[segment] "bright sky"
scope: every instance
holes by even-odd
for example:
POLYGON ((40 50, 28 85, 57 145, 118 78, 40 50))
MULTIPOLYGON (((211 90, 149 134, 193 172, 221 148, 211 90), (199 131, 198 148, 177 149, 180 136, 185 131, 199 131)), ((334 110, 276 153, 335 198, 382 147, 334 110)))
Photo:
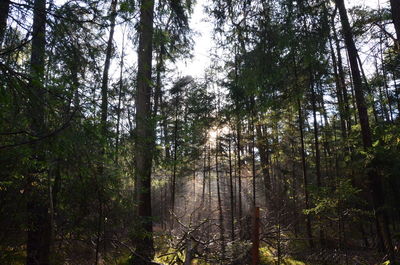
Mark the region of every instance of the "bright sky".
POLYGON ((179 61, 176 65, 178 72, 182 75, 190 75, 196 78, 200 78, 204 77, 205 69, 209 66, 211 62, 210 57, 210 51, 214 44, 212 38, 213 25, 210 21, 206 21, 208 17, 207 16, 204 11, 204 6, 207 2, 207 0, 198 0, 194 8, 194 11, 190 20, 190 27, 197 33, 194 37, 194 46, 193 53, 194 57, 192 59, 184 61, 179 61))

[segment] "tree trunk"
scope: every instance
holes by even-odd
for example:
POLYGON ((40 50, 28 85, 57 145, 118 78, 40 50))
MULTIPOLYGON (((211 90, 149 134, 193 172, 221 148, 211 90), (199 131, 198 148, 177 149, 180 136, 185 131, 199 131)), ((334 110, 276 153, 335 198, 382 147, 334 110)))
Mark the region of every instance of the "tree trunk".
POLYGON ((111 61, 113 41, 114 31, 115 27, 116 13, 117 0, 112 0, 110 10, 111 17, 110 20, 110 30, 109 37, 107 42, 105 62, 103 71, 101 93, 102 97, 101 106, 101 126, 103 141, 104 141, 103 146, 106 141, 107 135, 107 129, 108 107, 108 90, 109 70, 111 61))
POLYGON ((252 116, 250 122, 251 138, 251 147, 252 165, 252 189, 253 201, 252 199, 253 207, 257 206, 256 205, 256 167, 255 162, 256 164, 255 157, 255 145, 254 118, 254 113, 252 113, 252 116))
POLYGON ((115 26, 116 12, 117 0, 112 0, 110 8, 110 30, 109 37, 107 42, 105 62, 103 71, 102 80, 101 93, 102 97, 101 104, 101 120, 100 124, 101 130, 101 154, 104 159, 99 167, 99 174, 97 174, 101 177, 96 179, 99 204, 98 222, 95 257, 95 264, 97 265, 99 261, 100 247, 102 232, 104 238, 105 224, 105 217, 104 202, 102 176, 104 176, 104 168, 105 156, 108 139, 108 128, 107 124, 108 114, 108 90, 109 70, 111 61, 114 30, 115 26))
POLYGON ((116 133, 115 154, 115 159, 117 165, 119 162, 119 154, 120 134, 120 130, 121 110, 122 99, 123 83, 123 72, 124 68, 125 48, 125 35, 123 35, 122 40, 121 56, 120 63, 120 71, 119 86, 118 95, 117 116, 116 133))
MULTIPOLYGON (((317 187, 320 188, 322 187, 321 174, 321 157, 319 143, 319 127, 317 119, 317 101, 314 83, 313 75, 311 74, 310 78, 311 98, 313 116, 314 136, 315 157, 316 169, 317 183, 317 187)), ((319 226, 320 240, 321 246, 325 245, 324 235, 325 233, 323 228, 321 224, 321 216, 318 216, 319 226)))
POLYGON ((221 259, 224 260, 225 258, 225 250, 224 221, 222 208, 222 204, 221 191, 220 184, 219 163, 218 157, 219 153, 219 136, 217 132, 216 140, 215 159, 216 163, 215 167, 216 171, 217 193, 218 203, 219 223, 220 236, 221 254, 221 259))
POLYGON ((207 171, 206 163, 207 159, 207 150, 205 146, 203 149, 203 171, 202 188, 201 205, 201 209, 203 210, 205 199, 205 189, 206 185, 207 171))
POLYGON ((342 91, 343 91, 341 81, 338 72, 337 62, 335 52, 333 48, 332 41, 329 37, 329 41, 331 52, 332 61, 335 79, 336 91, 338 103, 339 114, 341 127, 341 131, 343 140, 347 138, 347 132, 345 114, 344 103, 342 91))
MULTIPOLYGON (((310 205, 309 204, 308 180, 306 164, 304 137, 303 126, 303 119, 302 110, 301 106, 300 99, 298 99, 298 109, 299 129, 300 133, 301 149, 302 166, 303 178, 304 191, 305 201, 305 207, 308 209, 310 205)), ((310 215, 306 215, 306 225, 308 241, 310 247, 313 248, 314 246, 313 238, 312 234, 311 221, 310 215)))
POLYGON ((391 7, 391 11, 393 23, 395 28, 397 39, 397 47, 399 50, 400 46, 400 1, 398 0, 390 0, 391 7))
POLYGON ((240 121, 239 119, 237 126, 237 167, 238 187, 238 214, 240 233, 239 233, 241 238, 242 236, 242 218, 243 214, 242 211, 242 188, 241 169, 241 126, 240 121))
MULTIPOLYGON (((154 255, 152 219, 151 194, 151 176, 153 151, 153 123, 151 115, 151 83, 153 30, 154 0, 142 0, 140 6, 139 40, 138 55, 137 89, 136 94, 136 131, 135 154, 135 168, 137 204, 136 209, 139 220, 139 236, 133 239, 136 249, 136 254, 150 261, 154 255)), ((143 259, 133 260, 132 264, 148 264, 143 259)))
POLYGON ((231 135, 228 135, 229 139, 228 140, 228 153, 229 173, 229 180, 230 200, 230 206, 231 216, 230 214, 231 220, 230 219, 231 224, 231 241, 234 241, 235 239, 235 233, 234 214, 234 191, 233 182, 232 165, 232 161, 231 142, 231 135))
MULTIPOLYGON (((358 114, 360 121, 362 138, 364 149, 367 150, 372 147, 372 139, 367 110, 364 98, 364 90, 361 79, 360 71, 358 67, 357 58, 358 53, 356 48, 347 15, 345 5, 343 0, 335 0, 338 7, 340 16, 346 45, 348 52, 353 80, 354 88, 357 104, 358 114)), ((368 171, 369 185, 372 195, 376 219, 378 223, 380 233, 384 241, 385 247, 390 259, 394 263, 395 261, 395 256, 390 232, 388 223, 386 210, 384 208, 384 196, 382 184, 382 179, 376 169, 369 169, 368 171)))
POLYGON ((269 193, 271 190, 271 182, 269 170, 268 159, 268 154, 267 141, 268 141, 265 135, 263 135, 262 129, 261 125, 257 125, 256 128, 257 144, 257 148, 259 151, 260 161, 261 171, 263 175, 265 202, 266 205, 268 205, 269 199, 269 193))
POLYGON ((175 107, 175 113, 174 132, 174 141, 173 160, 173 165, 172 182, 171 207, 173 213, 175 209, 176 185, 176 181, 177 167, 177 158, 178 138, 178 116, 177 112, 178 104, 179 100, 176 100, 175 107))
MULTIPOLYGON (((38 176, 45 174, 46 170, 34 165, 28 177, 28 187, 27 195, 29 199, 27 206, 28 214, 27 253, 26 265, 48 265, 51 245, 51 217, 48 212, 48 202, 45 190, 38 185, 34 186, 33 183, 40 183, 38 176)), ((46 40, 45 36, 46 16, 46 0, 35 0, 34 4, 33 19, 32 45, 30 63, 30 80, 29 85, 32 92, 32 96, 30 109, 31 121, 31 130, 38 138, 46 133, 45 118, 45 104, 46 98, 43 83, 45 64, 45 48, 46 40)), ((32 146, 33 158, 39 165, 45 162, 45 145, 41 143, 32 146)))
POLYGON ((7 26, 7 22, 10 4, 10 0, 3 0, 1 1, 0 2, 0 47, 1 49, 2 45, 4 39, 5 33, 7 26))
POLYGON ((162 84, 161 81, 161 75, 164 70, 164 58, 165 48, 163 44, 160 44, 159 50, 157 58, 156 69, 156 81, 155 85, 154 102, 153 115, 156 117, 158 113, 159 105, 162 94, 161 88, 162 84))

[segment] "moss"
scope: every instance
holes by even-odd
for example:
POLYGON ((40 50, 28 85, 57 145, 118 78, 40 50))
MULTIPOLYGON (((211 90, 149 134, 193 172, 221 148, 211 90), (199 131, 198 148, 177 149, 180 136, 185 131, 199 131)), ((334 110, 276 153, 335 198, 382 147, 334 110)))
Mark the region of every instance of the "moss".
POLYGON ((178 263, 184 261, 184 253, 179 252, 178 253, 176 249, 170 248, 164 253, 158 253, 157 252, 156 257, 154 260, 155 262, 165 264, 163 263, 170 264, 172 261, 175 265, 175 263, 180 264, 178 263), (167 254, 169 254, 168 255, 164 255, 167 254), (167 253, 172 253, 170 254, 167 253))
MULTIPOLYGON (((262 265, 275 265, 277 261, 277 256, 276 258, 273 254, 274 250, 271 248, 263 247, 261 248, 260 249, 260 260, 262 265)), ((281 264, 286 265, 307 265, 303 262, 299 261, 293 259, 289 257, 284 257, 281 262, 281 264)))

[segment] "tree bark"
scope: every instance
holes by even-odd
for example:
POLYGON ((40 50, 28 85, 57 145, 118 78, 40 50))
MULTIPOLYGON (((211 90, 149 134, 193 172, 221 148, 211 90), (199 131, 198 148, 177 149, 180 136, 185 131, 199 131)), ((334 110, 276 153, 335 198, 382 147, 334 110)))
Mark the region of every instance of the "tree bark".
POLYGON ((137 254, 147 259, 147 263, 142 259, 135 260, 133 264, 146 264, 153 258, 154 254, 152 219, 151 186, 151 176, 153 151, 153 126, 151 106, 151 82, 152 64, 153 32, 154 0, 142 0, 140 4, 139 38, 138 57, 137 89, 136 94, 136 132, 135 153, 136 201, 137 204, 136 209, 139 221, 139 236, 134 239, 137 254))
POLYGON ((234 193, 233 180, 232 165, 232 161, 231 142, 231 135, 228 135, 229 139, 228 140, 228 153, 229 173, 229 180, 230 200, 230 206, 231 216, 230 214, 231 220, 230 219, 231 224, 231 241, 234 241, 235 239, 235 233, 234 214, 234 193))
POLYGON ((395 28, 397 39, 397 47, 399 50, 400 42, 400 1, 398 0, 390 0, 391 7, 391 11, 393 23, 395 28))
POLYGON ((265 204, 268 205, 269 199, 269 195, 268 195, 271 190, 271 182, 269 169, 268 160, 269 160, 268 155, 267 139, 265 135, 263 135, 263 133, 261 125, 257 125, 256 128, 257 144, 257 148, 259 151, 260 161, 261 171, 263 175, 264 188, 265 204))
MULTIPOLYGON (((26 265, 48 265, 51 245, 51 217, 48 212, 48 205, 47 196, 44 195, 45 191, 38 185, 34 186, 33 183, 40 183, 39 176, 43 174, 47 171, 37 166, 45 162, 46 158, 45 147, 43 143, 32 145, 33 159, 36 163, 28 177, 28 187, 27 195, 29 199, 27 206, 28 214, 27 253, 26 265)), ((46 97, 43 85, 45 62, 45 49, 46 41, 45 37, 46 17, 46 0, 35 0, 34 4, 33 19, 32 45, 30 63, 30 80, 29 84, 32 94, 30 110, 31 119, 31 129, 34 134, 39 137, 46 133, 45 118, 45 103, 46 97)))
MULTIPOLYGON (((364 149, 367 150, 372 147, 372 138, 368 115, 364 97, 364 90, 361 78, 360 70, 358 66, 357 59, 358 53, 354 41, 344 2, 343 0, 336 0, 336 4, 339 10, 343 31, 345 41, 348 52, 351 70, 353 78, 353 82, 357 105, 358 114, 360 121, 362 138, 364 149)), ((369 169, 367 173, 372 197, 376 220, 379 227, 379 232, 384 240, 385 248, 392 263, 395 263, 395 255, 388 223, 386 210, 384 208, 385 203, 381 176, 376 169, 369 169)))
POLYGON ((108 90, 109 70, 111 61, 113 41, 114 31, 115 27, 116 13, 117 0, 112 0, 110 8, 110 30, 109 37, 107 42, 105 62, 103 71, 101 93, 102 97, 101 106, 101 125, 103 140, 106 141, 107 133, 107 129, 108 107, 108 90))
POLYGON ((241 142, 241 125, 240 121, 238 121, 237 128, 237 167, 238 187, 238 214, 240 233, 239 233, 241 238, 242 236, 242 215, 243 217, 242 208, 242 188, 241 169, 241 142))
MULTIPOLYGON (((299 129, 300 133, 301 149, 302 166, 303 178, 304 191, 305 201, 305 206, 308 210, 309 206, 309 201, 308 180, 306 163, 304 138, 303 125, 303 119, 302 110, 301 106, 300 99, 298 99, 298 109, 299 129)), ((311 220, 310 215, 306 215, 306 225, 308 240, 309 246, 313 249, 314 245, 312 233, 311 220)))
MULTIPOLYGON (((312 73, 310 77, 311 98, 312 102, 313 124, 314 139, 315 155, 316 170, 317 182, 317 187, 320 188, 322 187, 321 174, 321 156, 320 152, 319 133, 319 127, 317 119, 317 101, 315 89, 314 85, 314 79, 312 75, 312 73)), ((321 246, 325 246, 325 241, 324 236, 325 238, 325 233, 323 228, 321 224, 321 217, 319 214, 318 218, 319 226, 320 240, 321 246)))
POLYGON ((224 233, 225 235, 224 228, 224 222, 222 206, 221 189, 219 169, 219 162, 218 158, 219 154, 219 135, 217 131, 216 141, 215 144, 216 144, 215 155, 215 162, 216 162, 215 166, 216 172, 217 192, 218 205, 219 221, 220 240, 221 252, 221 259, 224 260, 225 258, 225 238, 224 233))
POLYGON ((117 165, 119 162, 119 154, 120 134, 120 130, 121 110, 122 99, 123 87, 123 72, 124 68, 125 48, 125 35, 123 35, 122 40, 121 56, 120 61, 120 73, 119 84, 118 95, 117 116, 116 132, 115 155, 115 159, 117 165))
POLYGON ((335 78, 336 92, 338 103, 339 114, 341 127, 341 131, 343 140, 347 139, 347 130, 346 125, 347 127, 345 116, 345 112, 343 100, 343 95, 342 90, 343 92, 341 81, 338 72, 337 61, 334 49, 333 48, 332 41, 329 37, 329 41, 331 52, 332 61, 334 73, 335 78))
POLYGON ((7 22, 10 5, 10 0, 3 0, 1 1, 0 2, 0 49, 2 46, 2 44, 4 40, 5 33, 7 26, 7 22))
POLYGON ((253 207, 257 206, 256 205, 256 172, 255 149, 255 145, 254 118, 254 113, 252 113, 252 117, 251 117, 249 129, 251 130, 251 148, 252 166, 252 189, 253 201, 252 199, 253 207))

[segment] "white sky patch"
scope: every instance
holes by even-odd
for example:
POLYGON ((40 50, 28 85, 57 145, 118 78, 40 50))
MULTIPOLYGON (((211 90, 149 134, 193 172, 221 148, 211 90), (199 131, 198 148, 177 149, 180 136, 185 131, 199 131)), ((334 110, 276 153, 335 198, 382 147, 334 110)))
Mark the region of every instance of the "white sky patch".
POLYGON ((193 37, 194 43, 194 48, 192 52, 194 58, 178 61, 175 65, 179 75, 190 75, 196 78, 203 78, 205 73, 206 68, 210 67, 211 61, 211 50, 215 45, 212 36, 213 26, 211 22, 207 20, 207 15, 204 10, 204 6, 207 4, 208 0, 198 0, 194 8, 194 11, 190 20, 190 26, 193 30, 195 32, 195 36, 193 37))

